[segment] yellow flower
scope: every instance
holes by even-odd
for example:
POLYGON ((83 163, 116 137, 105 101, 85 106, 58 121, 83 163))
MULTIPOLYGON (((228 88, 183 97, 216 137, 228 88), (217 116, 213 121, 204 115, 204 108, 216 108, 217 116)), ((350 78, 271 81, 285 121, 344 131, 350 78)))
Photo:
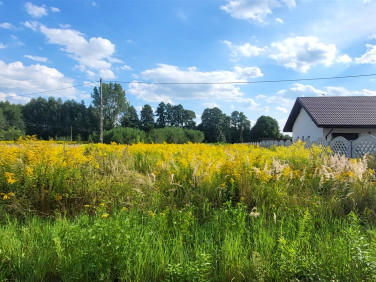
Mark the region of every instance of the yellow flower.
POLYGON ((3 200, 10 199, 10 197, 6 194, 4 194, 3 199, 3 200))
POLYGON ((62 196, 61 195, 57 193, 57 195, 56 193, 54 197, 56 201, 61 201, 62 200, 62 196))
POLYGON ((109 214, 107 213, 105 213, 100 216, 103 218, 108 218, 109 216, 109 214))
POLYGON ((153 217, 156 215, 154 212, 150 211, 148 211, 149 215, 153 217))
POLYGON ((15 176, 14 173, 6 172, 5 171, 4 175, 6 179, 7 183, 12 184, 16 182, 17 180, 13 177, 15 176))
POLYGON ((87 204, 84 205, 85 208, 89 208, 91 206, 87 204))

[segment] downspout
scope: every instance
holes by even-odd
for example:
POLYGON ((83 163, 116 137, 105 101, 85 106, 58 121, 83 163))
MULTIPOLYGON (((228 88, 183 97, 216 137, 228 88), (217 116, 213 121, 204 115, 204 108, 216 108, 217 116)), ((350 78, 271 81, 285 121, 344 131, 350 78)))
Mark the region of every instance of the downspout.
POLYGON ((335 128, 332 128, 325 137, 325 140, 327 140, 327 138, 329 135, 334 129, 335 128))

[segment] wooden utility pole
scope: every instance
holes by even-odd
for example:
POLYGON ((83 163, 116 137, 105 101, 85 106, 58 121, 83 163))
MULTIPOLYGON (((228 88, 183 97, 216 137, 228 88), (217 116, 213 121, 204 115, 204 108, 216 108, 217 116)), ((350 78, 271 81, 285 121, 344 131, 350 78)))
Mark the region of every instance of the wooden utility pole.
POLYGON ((100 143, 104 144, 103 143, 103 102, 102 85, 102 78, 100 78, 100 143))

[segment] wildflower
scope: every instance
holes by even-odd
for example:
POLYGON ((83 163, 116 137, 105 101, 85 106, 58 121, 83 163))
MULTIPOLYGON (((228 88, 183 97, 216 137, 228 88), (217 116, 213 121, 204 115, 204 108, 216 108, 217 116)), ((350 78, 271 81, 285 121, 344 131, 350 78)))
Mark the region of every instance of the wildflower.
POLYGON ((100 216, 103 218, 108 218, 109 216, 109 214, 107 213, 105 213, 100 216))
POLYGON ((7 183, 12 184, 16 182, 17 180, 13 177, 15 176, 14 173, 6 172, 5 171, 4 175, 6 179, 7 183))
POLYGON ((56 193, 54 197, 56 201, 61 201, 62 200, 62 196, 61 195, 57 193, 57 195, 56 193))
POLYGON ((255 217, 255 218, 259 216, 260 214, 261 213, 257 212, 257 208, 255 206, 249 214, 250 216, 255 217))
POLYGON ((89 208, 91 206, 89 204, 85 204, 84 206, 85 208, 89 208))
POLYGON ((105 207, 105 203, 100 203, 102 204, 99 204, 100 207, 105 207))
POLYGON ((154 217, 156 214, 154 212, 150 211, 148 211, 149 215, 152 217, 154 217))
POLYGON ((128 211, 128 208, 127 207, 123 207, 122 210, 123 211, 128 211))

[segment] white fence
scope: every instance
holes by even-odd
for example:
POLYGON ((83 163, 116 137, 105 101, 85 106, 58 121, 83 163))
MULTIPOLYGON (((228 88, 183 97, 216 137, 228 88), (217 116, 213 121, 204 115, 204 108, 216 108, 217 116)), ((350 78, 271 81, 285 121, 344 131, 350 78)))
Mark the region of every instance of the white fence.
MULTIPOLYGON (((350 141, 341 136, 337 137, 330 141, 325 140, 324 138, 320 138, 313 142, 308 139, 304 141, 305 143, 305 147, 308 148, 312 146, 312 144, 324 146, 325 147, 330 146, 332 152, 339 154, 344 155, 350 158, 354 158, 361 157, 366 154, 376 154, 376 137, 370 135, 366 136, 363 136, 353 141, 350 141)), ((282 146, 289 146, 293 143, 289 140, 285 141, 278 141, 266 140, 268 141, 256 142, 249 143, 252 145, 257 145, 261 147, 282 146)))

